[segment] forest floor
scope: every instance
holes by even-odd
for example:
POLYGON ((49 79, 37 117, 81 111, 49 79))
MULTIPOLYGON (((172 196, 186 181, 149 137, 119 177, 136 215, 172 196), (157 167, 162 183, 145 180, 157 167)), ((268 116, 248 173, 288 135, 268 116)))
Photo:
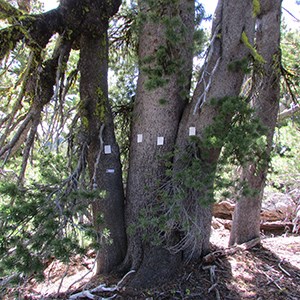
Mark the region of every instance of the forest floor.
MULTIPOLYGON (((156 288, 141 291, 129 289, 126 285, 117 291, 94 293, 94 298, 83 297, 79 299, 183 299, 202 299, 206 300, 215 299, 255 299, 259 300, 280 299, 300 300, 300 235, 294 235, 286 234, 278 236, 262 236, 262 244, 245 251, 240 250, 233 254, 224 256, 217 259, 209 265, 204 265, 200 262, 186 265, 177 275, 172 282, 156 288)), ((46 270, 46 280, 40 284, 32 280, 11 291, 10 295, 6 295, 3 299, 70 299, 70 296, 85 290, 91 290, 103 283, 114 290, 120 278, 93 276, 94 258, 94 252, 84 259, 75 256, 68 266, 53 261, 46 270)), ((223 227, 213 230, 211 241, 213 250, 218 250, 226 248, 229 236, 229 231, 223 227)))

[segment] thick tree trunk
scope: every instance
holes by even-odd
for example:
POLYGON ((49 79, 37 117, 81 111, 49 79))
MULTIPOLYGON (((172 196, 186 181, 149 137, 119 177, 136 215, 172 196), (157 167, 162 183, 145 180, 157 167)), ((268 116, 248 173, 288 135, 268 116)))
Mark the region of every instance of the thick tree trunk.
POLYGON ((177 250, 184 249, 184 256, 188 259, 197 259, 208 251, 211 221, 212 215, 213 189, 216 166, 222 145, 222 140, 230 127, 230 120, 235 111, 228 111, 220 120, 220 103, 230 97, 239 97, 244 78, 244 72, 240 69, 231 70, 230 65, 248 58, 250 50, 242 40, 242 35, 246 34, 251 44, 254 34, 254 22, 252 1, 235 0, 223 1, 219 0, 213 24, 210 50, 200 76, 192 101, 186 109, 180 125, 177 142, 179 153, 175 160, 174 172, 178 179, 175 182, 175 193, 184 191, 185 195, 179 201, 181 216, 180 224, 183 235, 182 241, 177 246, 177 250), (206 130, 218 120, 219 126, 216 131, 210 133, 206 130), (195 137, 188 138, 190 129, 195 130, 195 137), (216 104, 210 103, 213 98, 216 104), (210 143, 215 139, 217 143, 210 143))
POLYGON ((257 30, 256 37, 257 51, 264 58, 265 63, 254 69, 254 87, 252 97, 252 103, 256 116, 268 130, 266 138, 266 146, 265 153, 259 157, 256 163, 250 163, 243 168, 242 175, 242 179, 252 190, 256 192, 254 196, 241 195, 236 205, 234 213, 233 224, 229 244, 232 245, 236 243, 240 244, 260 236, 260 215, 262 198, 268 167, 268 163, 272 146, 272 141, 279 107, 280 87, 280 26, 281 0, 273 1, 272 0, 261 1, 261 11, 257 21, 257 30))
POLYGON ((98 253, 97 262, 97 273, 108 273, 115 269, 122 261, 126 253, 126 237, 124 215, 124 197, 121 168, 119 149, 115 139, 113 118, 108 98, 107 76, 108 66, 108 47, 107 34, 108 22, 105 15, 104 20, 97 24, 97 31, 85 32, 81 35, 80 46, 80 87, 82 118, 83 127, 87 134, 88 146, 88 164, 92 190, 99 192, 99 196, 94 201, 92 205, 93 209, 94 224, 98 234, 98 241, 101 247, 98 253))
POLYGON ((133 116, 133 123, 131 137, 130 160, 128 179, 127 202, 127 225, 129 237, 129 246, 125 266, 140 270, 131 284, 138 287, 154 285, 170 278, 180 264, 181 255, 173 255, 162 245, 154 245, 155 238, 163 238, 160 234, 155 221, 162 222, 159 218, 163 213, 165 203, 162 194, 167 191, 166 161, 174 149, 174 146, 180 119, 187 100, 192 69, 192 50, 194 19, 194 1, 180 0, 168 5, 164 4, 140 1, 139 5, 141 12, 145 17, 141 26, 139 37, 139 56, 141 63, 141 68, 138 81, 137 93, 133 116), (168 36, 172 32, 173 37, 168 36))

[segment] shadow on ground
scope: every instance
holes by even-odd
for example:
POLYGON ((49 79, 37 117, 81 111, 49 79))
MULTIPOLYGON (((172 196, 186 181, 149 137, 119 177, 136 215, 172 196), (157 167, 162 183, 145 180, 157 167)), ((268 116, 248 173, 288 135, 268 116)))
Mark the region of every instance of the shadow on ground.
POLYGON ((285 260, 281 250, 280 257, 276 254, 277 250, 285 247, 290 261, 297 261, 294 256, 300 254, 300 241, 297 237, 297 243, 289 244, 287 239, 281 237, 272 239, 272 250, 262 246, 255 247, 249 251, 241 251, 234 254, 216 260, 212 265, 206 266, 202 265, 201 262, 188 265, 180 272, 173 282, 153 290, 141 291, 127 291, 121 294, 118 299, 202 299, 206 300, 219 299, 238 300, 242 299, 277 300, 300 300, 300 273, 299 264, 293 264, 285 260))
MULTIPOLYGON (((103 299, 115 296, 113 299, 123 299, 127 300, 134 299, 162 300, 167 299, 184 299, 213 300, 217 299, 228 300, 254 299, 259 300, 300 300, 300 236, 293 236, 288 238, 280 236, 263 240, 263 245, 255 247, 248 251, 240 251, 232 255, 225 256, 218 259, 209 265, 203 265, 201 261, 188 264, 178 272, 172 281, 167 284, 152 289, 144 290, 131 289, 124 287, 118 294, 108 293, 97 294, 94 299, 103 299)), ((34 287, 27 287, 28 294, 24 288, 20 299, 29 299, 33 300, 42 299, 68 299, 70 295, 82 291, 83 286, 89 290, 104 283, 108 286, 112 286, 118 282, 120 278, 94 276, 86 285, 81 285, 80 289, 69 291, 67 293, 45 297, 39 297, 37 294, 33 297, 31 292, 34 287)), ((223 248, 220 246, 214 246, 214 251, 223 248)), ((78 271, 83 262, 78 262, 78 271)), ((17 299, 8 296, 2 299, 17 299)), ((219 236, 226 242, 226 236, 219 236)), ((91 299, 89 298, 79 298, 82 299, 91 299)))
POLYGON ((262 300, 275 299, 280 299, 284 300, 288 299, 295 300, 300 300, 300 269, 288 262, 286 262, 280 258, 273 252, 263 246, 259 246, 249 251, 241 252, 227 258, 227 260, 230 264, 231 277, 228 281, 226 277, 219 278, 221 286, 226 285, 224 286, 234 294, 227 294, 225 290, 222 289, 223 294, 221 298, 224 299, 258 299, 262 300))

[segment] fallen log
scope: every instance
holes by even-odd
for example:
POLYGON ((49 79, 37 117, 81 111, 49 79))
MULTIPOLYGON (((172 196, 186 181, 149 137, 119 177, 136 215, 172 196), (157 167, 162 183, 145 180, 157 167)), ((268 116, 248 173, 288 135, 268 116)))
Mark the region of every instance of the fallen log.
POLYGON ((292 232, 293 230, 294 224, 291 222, 285 222, 278 221, 274 222, 265 222, 260 224, 260 230, 265 232, 272 233, 279 233, 292 232))
MULTIPOLYGON (((260 231, 267 233, 281 234, 287 232, 293 232, 294 224, 293 222, 286 222, 280 221, 277 221, 273 222, 264 222, 260 224, 260 231)), ((232 225, 232 221, 226 220, 220 223, 224 224, 223 225, 225 229, 231 230, 232 225)))

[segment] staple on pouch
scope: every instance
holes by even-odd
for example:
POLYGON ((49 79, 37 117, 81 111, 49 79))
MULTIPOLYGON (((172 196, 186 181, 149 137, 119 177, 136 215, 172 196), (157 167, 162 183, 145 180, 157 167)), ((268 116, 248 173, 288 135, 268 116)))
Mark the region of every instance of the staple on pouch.
POLYGON ((106 173, 112 174, 115 173, 115 170, 113 169, 108 169, 107 168, 106 173))

